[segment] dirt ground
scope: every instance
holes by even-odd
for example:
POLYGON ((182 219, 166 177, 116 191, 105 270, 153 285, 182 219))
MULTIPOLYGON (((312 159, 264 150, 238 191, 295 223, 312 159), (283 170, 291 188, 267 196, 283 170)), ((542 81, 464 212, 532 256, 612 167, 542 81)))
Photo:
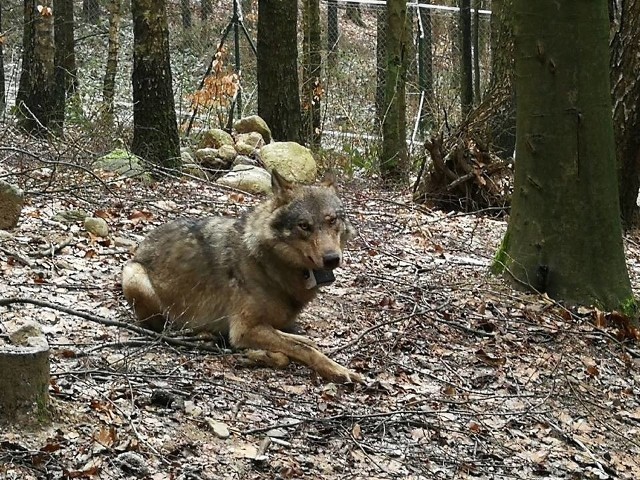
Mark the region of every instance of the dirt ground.
MULTIPOLYGON (((40 429, 6 428, 0 432, 0 478, 10 480, 81 478, 118 479, 425 479, 508 478, 640 479, 640 348, 621 339, 619 330, 590 309, 568 310, 544 297, 515 291, 487 271, 507 224, 487 216, 430 211, 411 203, 409 192, 383 190, 372 180, 347 180, 342 192, 359 235, 351 244, 335 284, 326 288, 300 319, 301 329, 333 358, 366 376, 367 385, 328 385, 304 367, 293 365, 282 371, 246 366, 242 354, 175 347, 122 328, 107 326, 53 309, 19 302, 0 308, 0 321, 18 317, 40 321, 51 345, 53 423, 40 429)), ((0 239, 0 297, 44 300, 110 320, 127 322, 132 319, 119 287, 119 275, 135 244, 153 227, 177 216, 235 215, 258 200, 192 179, 173 180, 149 185, 102 175, 98 180, 82 170, 30 170, 24 185, 29 195, 21 221, 10 237, 0 239), (107 221, 111 232, 107 240, 86 234, 80 220, 68 222, 53 218, 60 211, 82 209, 107 221)), ((635 233, 624 238, 634 289, 638 295, 640 246, 635 233)))

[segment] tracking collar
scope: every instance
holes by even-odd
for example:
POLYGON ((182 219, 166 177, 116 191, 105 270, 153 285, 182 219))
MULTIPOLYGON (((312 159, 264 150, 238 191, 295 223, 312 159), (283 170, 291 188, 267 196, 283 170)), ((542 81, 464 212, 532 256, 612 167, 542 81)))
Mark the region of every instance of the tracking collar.
POLYGON ((336 279, 334 274, 332 270, 316 270, 307 269, 303 273, 305 284, 305 289, 310 289, 314 288, 318 286, 324 286, 332 284, 336 279))

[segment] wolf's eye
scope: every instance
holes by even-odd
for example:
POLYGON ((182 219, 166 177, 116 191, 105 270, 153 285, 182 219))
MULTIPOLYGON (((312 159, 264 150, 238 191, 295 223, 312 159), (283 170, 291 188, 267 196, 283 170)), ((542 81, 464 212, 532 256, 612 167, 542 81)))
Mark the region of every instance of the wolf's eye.
POLYGON ((328 218, 327 219, 327 224, 332 227, 336 225, 338 220, 337 217, 330 217, 328 218))
POLYGON ((312 228, 311 224, 309 222, 303 221, 301 222, 299 222, 298 227, 301 230, 305 232, 310 232, 312 228))

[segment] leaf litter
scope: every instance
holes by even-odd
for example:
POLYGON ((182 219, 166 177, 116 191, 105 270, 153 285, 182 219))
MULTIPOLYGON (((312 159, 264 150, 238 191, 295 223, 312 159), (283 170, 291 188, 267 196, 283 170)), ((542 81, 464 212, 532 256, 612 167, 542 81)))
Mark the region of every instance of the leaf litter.
MULTIPOLYGON (((327 385, 306 368, 294 364, 282 371, 246 366, 241 354, 212 348, 205 352, 195 344, 171 345, 120 327, 91 322, 57 309, 14 303, 0 307, 0 321, 24 317, 40 321, 51 345, 52 424, 36 431, 10 427, 0 433, 0 477, 8 479, 109 478, 193 479, 352 478, 555 478, 640 479, 639 351, 614 315, 589 308, 569 310, 544 296, 512 290, 502 279, 489 275, 488 267, 505 231, 506 221, 485 216, 432 211, 411 203, 408 191, 384 191, 372 179, 344 181, 343 195, 359 234, 348 250, 336 284, 326 288, 300 319, 301 329, 332 357, 368 377, 366 386, 327 385)), ((29 198, 18 228, 0 239, 0 299, 23 297, 42 300, 123 323, 133 319, 120 291, 119 273, 141 238, 155 226, 182 215, 237 215, 260 199, 192 179, 173 179, 149 185, 108 175, 88 178, 85 172, 62 168, 28 179, 29 198), (53 220, 59 212, 82 210, 108 222, 109 238, 96 237, 84 231, 82 219, 53 220)), ((628 263, 635 292, 640 280, 640 245, 634 231, 625 239, 628 263)))

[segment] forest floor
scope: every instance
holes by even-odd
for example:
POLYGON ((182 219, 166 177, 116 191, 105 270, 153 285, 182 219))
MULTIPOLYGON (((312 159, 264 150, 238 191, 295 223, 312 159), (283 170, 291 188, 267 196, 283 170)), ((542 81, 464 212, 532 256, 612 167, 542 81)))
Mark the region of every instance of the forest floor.
MULTIPOLYGON (((301 329, 333 358, 366 376, 366 385, 328 385, 303 366, 293 365, 282 371, 245 366, 240 354, 173 347, 122 328, 107 326, 53 309, 19 302, 0 309, 0 323, 10 318, 29 318, 41 322, 51 346, 53 424, 39 429, 10 428, 0 432, 0 478, 15 480, 73 478, 226 479, 549 478, 640 479, 640 348, 621 339, 619 329, 594 309, 568 310, 544 296, 513 291, 503 280, 487 272, 506 227, 506 221, 475 214, 448 214, 414 205, 407 191, 385 191, 372 180, 344 180, 343 196, 360 234, 350 245, 336 283, 325 290, 300 318, 301 329)), ((187 178, 148 185, 103 175, 99 181, 79 169, 27 169, 28 201, 17 229, 0 239, 0 298, 21 297, 47 301, 111 320, 129 322, 132 317, 120 291, 119 276, 136 243, 155 226, 177 216, 235 215, 259 200, 187 178), (53 219, 59 211, 81 209, 106 219, 112 232, 108 240, 87 235, 80 221, 66 223, 53 219)), ((634 232, 624 239, 635 294, 640 295, 640 241, 634 232)))

